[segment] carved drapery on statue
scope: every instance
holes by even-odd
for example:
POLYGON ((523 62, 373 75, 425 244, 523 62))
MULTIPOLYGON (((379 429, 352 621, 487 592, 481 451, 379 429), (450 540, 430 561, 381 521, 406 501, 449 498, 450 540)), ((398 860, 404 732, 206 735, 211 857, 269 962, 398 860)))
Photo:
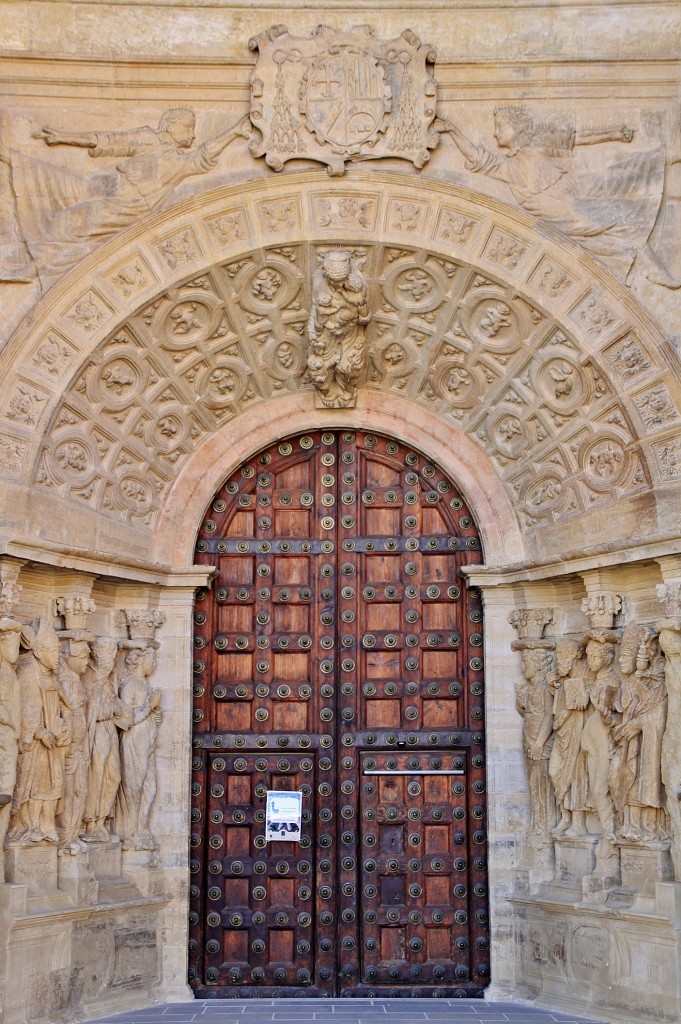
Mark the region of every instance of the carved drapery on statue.
POLYGON ((521 662, 524 681, 516 685, 516 707, 523 720, 523 745, 530 801, 530 824, 525 838, 529 848, 540 851, 550 845, 550 833, 555 821, 555 800, 549 773, 549 767, 552 745, 552 715, 553 701, 548 681, 554 674, 554 661, 555 641, 542 638, 544 628, 552 619, 551 609, 528 609, 511 612, 509 620, 519 634, 519 639, 512 642, 512 650, 521 652, 521 662))
POLYGON ((671 823, 672 840, 671 853, 676 879, 681 881, 681 582, 658 585, 658 595, 665 608, 665 617, 656 624, 659 634, 660 647, 665 656, 665 680, 668 699, 668 712, 661 750, 661 777, 665 789, 667 808, 671 823))
POLYGON ((521 637, 511 645, 521 656, 524 681, 516 685, 517 708, 523 719, 523 746, 526 762, 530 808, 529 847, 544 849, 549 831, 555 842, 594 844, 595 864, 592 877, 606 891, 619 883, 619 847, 643 846, 668 859, 670 849, 677 879, 681 881, 681 731, 681 584, 666 584, 657 589, 667 608, 667 617, 655 625, 631 623, 623 631, 617 626, 624 607, 621 596, 611 592, 595 592, 584 599, 582 607, 591 627, 580 634, 544 638, 543 632, 552 620, 551 609, 522 609, 511 613, 509 620, 521 637), (539 783, 539 763, 548 756, 547 779, 560 816, 557 826, 546 825, 545 810, 549 803, 539 783))
POLYGON ((10 820, 11 805, 16 779, 17 762, 21 729, 21 696, 19 680, 15 669, 20 651, 21 625, 14 616, 14 609, 22 589, 17 583, 18 571, 2 565, 0 569, 0 882, 4 881, 4 868, 1 855, 10 820))
POLYGON ((315 386, 317 408, 347 408, 355 405, 359 378, 366 362, 365 324, 371 319, 367 304, 367 286, 358 264, 359 260, 346 250, 331 250, 322 257, 321 266, 314 276, 308 330, 309 348, 305 378, 315 386))
POLYGON ((18 659, 17 667, 21 696, 21 727, 17 773, 8 840, 19 845, 43 841, 58 842, 56 819, 58 805, 64 794, 64 753, 70 742, 69 720, 70 708, 61 689, 57 672, 59 661, 59 639, 49 620, 43 618, 35 629, 26 625, 22 630, 21 641, 24 651, 18 659))
POLYGON ((110 842, 119 838, 110 827, 114 814, 125 848, 156 849, 149 822, 156 791, 155 743, 162 716, 160 690, 151 688, 148 679, 154 670, 159 644, 154 635, 165 619, 164 614, 150 609, 122 611, 119 624, 125 636, 94 636, 87 628, 87 618, 95 609, 91 599, 77 595, 61 597, 53 602, 53 617, 61 626, 56 631, 48 618, 33 626, 23 626, 10 615, 19 590, 8 582, 0 599, 0 775, 4 799, 0 805, 0 824, 6 832, 12 797, 7 843, 18 847, 44 842, 58 843, 62 854, 76 854, 85 848, 83 843, 110 842))
POLYGON ((157 787, 155 752, 158 729, 163 717, 160 705, 161 693, 159 689, 152 689, 148 680, 156 666, 156 653, 160 645, 155 639, 155 633, 165 619, 164 613, 134 610, 125 612, 129 638, 120 642, 121 648, 126 650, 119 686, 119 697, 127 712, 129 724, 121 733, 121 780, 115 813, 116 827, 125 848, 154 850, 156 843, 150 831, 149 819, 157 787))

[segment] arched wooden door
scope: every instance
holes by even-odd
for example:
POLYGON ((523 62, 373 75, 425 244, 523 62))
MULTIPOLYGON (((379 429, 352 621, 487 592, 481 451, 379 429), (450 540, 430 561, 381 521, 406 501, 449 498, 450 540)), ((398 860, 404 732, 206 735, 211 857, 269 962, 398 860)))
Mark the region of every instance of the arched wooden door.
POLYGON ((200 529, 195 561, 219 569, 212 590, 198 594, 195 611, 190 983, 202 997, 296 995, 480 995, 489 978, 483 701, 482 614, 479 593, 465 591, 458 568, 481 560, 480 543, 471 514, 451 481, 422 455, 393 440, 363 432, 327 431, 286 439, 251 459, 221 487, 200 529), (265 799, 269 790, 303 792, 301 841, 265 841, 265 799))

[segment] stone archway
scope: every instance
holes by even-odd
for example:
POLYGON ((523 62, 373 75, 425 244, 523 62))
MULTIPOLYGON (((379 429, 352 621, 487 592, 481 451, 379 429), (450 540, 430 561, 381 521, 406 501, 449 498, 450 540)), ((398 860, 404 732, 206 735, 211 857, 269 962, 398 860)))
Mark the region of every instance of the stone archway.
POLYGON ((342 182, 328 182, 313 174, 298 174, 218 191, 186 201, 110 243, 49 292, 4 352, 0 461, 10 535, 65 545, 63 508, 102 555, 126 548, 135 559, 162 552, 167 522, 179 514, 204 459, 223 440, 247 437, 257 423, 307 408, 312 422, 336 415, 313 410, 311 386, 302 384, 309 281, 317 256, 331 245, 353 248, 363 258, 373 312, 369 367, 358 408, 394 404, 409 423, 441 421, 448 436, 470 447, 464 461, 505 492, 504 506, 513 512, 518 543, 493 559, 499 563, 552 555, 625 537, 632 523, 646 517, 652 533, 673 531, 677 513, 655 496, 679 479, 676 358, 654 324, 622 286, 577 247, 501 204, 450 186, 393 175, 358 172, 342 182))
MULTIPOLYGON (((499 202, 430 180, 353 169, 343 181, 328 181, 317 173, 289 174, 196 196, 117 237, 51 290, 0 355, 0 472, 5 551, 34 563, 82 569, 89 574, 158 587, 169 622, 161 658, 168 723, 158 751, 173 770, 172 791, 159 815, 164 869, 178 882, 163 950, 166 977, 182 978, 186 943, 186 791, 189 779, 190 627, 192 596, 201 576, 190 568, 195 530, 210 497, 234 467, 280 436, 323 426, 368 429, 395 436, 431 456, 462 489, 476 512, 489 570, 514 569, 513 581, 557 560, 563 573, 588 554, 592 570, 611 549, 619 553, 645 534, 651 545, 679 535, 679 361, 660 331, 623 286, 577 246, 499 202), (311 275, 319 254, 332 246, 352 249, 364 259, 373 318, 368 336, 371 360, 354 409, 316 410, 312 387, 304 384, 305 330, 311 275)), ((506 596, 486 603, 487 670, 491 688, 487 746, 493 770, 503 773, 510 756, 520 759, 519 723, 513 718, 506 596)), ((505 869, 491 863, 493 975, 513 991, 505 869)), ((491 844, 513 832, 514 799, 524 799, 521 781, 512 794, 490 800, 491 844)))

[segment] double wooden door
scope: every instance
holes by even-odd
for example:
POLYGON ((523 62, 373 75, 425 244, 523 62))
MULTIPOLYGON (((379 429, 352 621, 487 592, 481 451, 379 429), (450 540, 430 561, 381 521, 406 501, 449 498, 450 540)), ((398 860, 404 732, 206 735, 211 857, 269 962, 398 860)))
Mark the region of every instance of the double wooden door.
POLYGON ((393 440, 365 432, 323 431, 284 440, 250 460, 221 487, 200 529, 195 561, 218 568, 212 589, 198 593, 194 618, 194 705, 189 978, 201 997, 296 995, 480 995, 489 981, 481 595, 465 588, 458 568, 482 558, 473 517, 452 482, 422 455, 393 440), (271 790, 302 792, 301 841, 265 840, 265 799, 271 790))

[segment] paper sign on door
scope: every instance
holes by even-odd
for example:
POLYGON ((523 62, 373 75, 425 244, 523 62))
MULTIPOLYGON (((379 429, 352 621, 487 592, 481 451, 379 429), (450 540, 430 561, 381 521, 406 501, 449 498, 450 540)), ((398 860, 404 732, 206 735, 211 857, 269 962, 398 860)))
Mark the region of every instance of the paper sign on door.
POLYGON ((287 791, 269 791, 267 794, 265 836, 266 841, 300 841, 301 835, 302 803, 302 793, 287 791))

